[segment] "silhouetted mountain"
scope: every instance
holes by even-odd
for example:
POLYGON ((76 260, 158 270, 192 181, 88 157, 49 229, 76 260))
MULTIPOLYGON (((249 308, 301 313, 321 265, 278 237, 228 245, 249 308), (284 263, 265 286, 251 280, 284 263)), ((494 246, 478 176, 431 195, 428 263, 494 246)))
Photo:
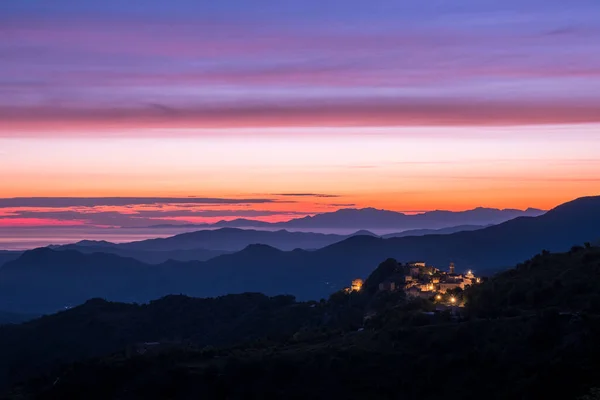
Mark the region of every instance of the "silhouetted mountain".
POLYGON ((101 293, 108 298, 119 298, 128 301, 137 301, 144 295, 150 295, 149 288, 161 285, 159 274, 153 273, 155 267, 130 258, 125 258, 105 253, 85 254, 73 251, 58 251, 45 248, 40 248, 23 253, 17 260, 6 262, 0 270, 0 309, 21 313, 43 313, 77 305, 90 298, 90 293, 101 293))
MULTIPOLYGON (((83 240, 76 243, 77 246, 82 247, 107 248, 111 248, 116 246, 116 244, 105 240, 83 240)), ((65 246, 55 246, 58 248, 63 247, 67 247, 65 246)))
POLYGON ((372 236, 379 237, 379 235, 377 235, 374 233, 370 231, 366 230, 363 229, 363 230, 356 231, 356 232, 350 235, 348 235, 348 237, 357 236, 372 236))
POLYGON ((13 324, 17 324, 22 323, 35 318, 39 317, 39 315, 33 314, 18 314, 4 311, 0 311, 0 325, 13 324))
POLYGON ((392 258, 404 261, 421 259, 442 268, 450 262, 455 262, 459 270, 473 269, 480 275, 494 272, 528 258, 544 249, 555 251, 566 251, 573 245, 596 240, 600 235, 600 197, 578 199, 558 207, 539 217, 520 217, 502 224, 479 230, 452 234, 384 239, 370 236, 355 236, 315 251, 282 251, 266 246, 249 246, 239 252, 223 255, 204 262, 172 262, 151 266, 132 259, 97 253, 89 255, 68 251, 56 251, 41 249, 25 253, 18 259, 7 263, 0 270, 0 309, 18 312, 45 312, 80 303, 91 297, 104 297, 110 300, 142 302, 168 294, 179 293, 202 297, 251 291, 273 295, 283 293, 293 294, 302 299, 319 299, 349 284, 351 279, 366 276, 381 259, 392 258))
POLYGON ((451 227, 439 229, 419 229, 409 230, 401 232, 381 235, 382 238, 402 237, 413 236, 421 236, 433 234, 448 234, 465 231, 470 231, 482 229, 492 225, 481 226, 483 225, 460 225, 451 227))
POLYGON ((224 251, 238 251, 251 244, 265 244, 283 250, 292 250, 296 248, 311 249, 320 248, 347 238, 348 236, 307 232, 290 232, 285 230, 271 231, 233 228, 223 228, 214 230, 203 230, 180 234, 166 238, 160 238, 120 244, 113 244, 113 247, 125 250, 135 250, 172 251, 206 249, 224 251))
MULTIPOLYGON (((546 211, 530 208, 524 210, 484 208, 480 207, 470 210, 457 212, 447 211, 433 211, 416 214, 409 214, 372 208, 355 209, 351 208, 341 209, 334 212, 325 213, 289 220, 291 221, 272 223, 242 218, 229 221, 220 221, 214 224, 206 224, 194 225, 198 227, 232 227, 275 228, 273 227, 304 229, 344 229, 348 230, 369 229, 396 229, 400 230, 417 229, 436 229, 447 228, 460 225, 478 225, 482 226, 501 223, 520 216, 540 216, 546 211)), ((177 225, 155 225, 154 228, 161 227, 173 227, 177 225)))
MULTIPOLYGON (((447 235, 431 235, 384 239, 364 237, 356 237, 331 245, 316 252, 311 256, 326 260, 333 260, 344 256, 350 263, 345 265, 350 271, 354 265, 372 264, 383 257, 404 260, 422 259, 441 267, 453 261, 462 269, 470 269, 486 274, 514 264, 520 260, 529 258, 543 249, 554 251, 565 251, 573 245, 595 240, 600 236, 600 197, 589 197, 579 199, 562 205, 538 217, 520 217, 495 226, 473 231, 465 231, 447 235)), ((355 276, 364 276, 364 272, 357 268, 355 276)))
POLYGON ((102 241, 98 242, 92 241, 83 241, 74 244, 51 247, 56 250, 73 250, 88 254, 100 252, 118 255, 124 257, 129 257, 150 264, 159 264, 169 260, 184 261, 205 261, 220 255, 228 253, 227 251, 213 250, 208 250, 200 248, 179 250, 151 250, 151 246, 144 250, 130 249, 118 244, 102 241))
POLYGON ((413 215, 372 208, 362 209, 341 209, 335 212, 320 214, 292 220, 276 225, 292 228, 343 228, 350 229, 359 227, 365 229, 437 229, 461 225, 482 225, 497 224, 521 216, 539 216, 545 211, 534 209, 528 209, 524 211, 509 209, 502 210, 487 208, 478 208, 471 210, 458 212, 444 211, 432 211, 413 215))
POLYGON ((255 227, 253 228, 268 227, 279 226, 278 224, 242 218, 232 220, 228 221, 222 220, 212 225, 218 227, 255 227))
POLYGON ((488 283, 473 287, 468 293, 468 310, 473 315, 484 317, 497 317, 501 315, 516 315, 542 308, 556 308, 565 313, 585 310, 589 312, 600 313, 600 247, 586 246, 575 246, 567 253, 552 253, 545 251, 524 262, 520 263, 514 268, 497 274, 493 279, 493 284, 488 283))
POLYGON ((89 357, 103 355, 122 350, 128 345, 163 340, 184 340, 201 346, 208 345, 216 346, 231 345, 268 337, 272 339, 287 339, 301 328, 322 323, 323 310, 315 308, 306 303, 296 303, 292 296, 269 297, 256 293, 244 294, 202 299, 183 296, 170 296, 142 305, 107 302, 101 299, 93 299, 78 307, 16 326, 0 326, 0 390, 8 381, 7 371, 11 370, 11 380, 15 381, 53 367, 62 362, 70 362, 89 357))
POLYGON ((0 268, 1 268, 3 264, 9 261, 11 261, 19 257, 22 253, 23 252, 15 251, 4 251, 0 250, 0 268))

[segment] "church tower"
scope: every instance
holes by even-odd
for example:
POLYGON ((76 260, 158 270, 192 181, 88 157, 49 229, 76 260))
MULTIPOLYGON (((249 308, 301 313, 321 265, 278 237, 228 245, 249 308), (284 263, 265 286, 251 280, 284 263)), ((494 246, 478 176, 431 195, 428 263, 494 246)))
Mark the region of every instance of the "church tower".
POLYGON ((455 266, 453 262, 451 262, 449 268, 449 273, 451 274, 455 274, 455 266))

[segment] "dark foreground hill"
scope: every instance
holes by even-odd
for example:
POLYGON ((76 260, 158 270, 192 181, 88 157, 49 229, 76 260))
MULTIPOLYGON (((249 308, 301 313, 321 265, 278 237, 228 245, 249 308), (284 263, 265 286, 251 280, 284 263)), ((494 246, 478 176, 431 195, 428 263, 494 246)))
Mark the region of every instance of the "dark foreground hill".
POLYGON ((274 295, 282 293, 294 295, 301 299, 320 299, 349 284, 351 278, 366 277, 381 259, 390 258, 407 261, 421 259, 441 268, 451 262, 456 264, 459 272, 470 268, 480 275, 487 275, 513 265, 538 253, 543 249, 554 251, 566 251, 576 244, 595 241, 600 235, 600 196, 575 200, 558 207, 539 217, 523 217, 480 230, 444 235, 382 239, 370 236, 356 236, 315 251, 281 251, 265 245, 252 245, 239 252, 223 255, 204 262, 169 262, 152 266, 132 259, 99 253, 85 255, 75 252, 59 252, 44 248, 29 252, 0 268, 0 309, 22 313, 51 312, 66 306, 73 306, 93 297, 102 297, 115 301, 143 302, 169 294, 184 294, 203 297, 251 291, 274 295))
POLYGON ((5 312, 0 310, 0 325, 13 324, 17 324, 31 320, 39 316, 40 315, 28 314, 17 314, 9 312, 5 312))
POLYGON ((302 327, 321 324, 323 312, 307 303, 296 303, 292 296, 278 296, 270 298, 261 294, 246 293, 215 298, 201 299, 182 296, 169 296, 145 305, 114 303, 99 299, 93 299, 78 307, 20 325, 0 326, 0 387, 64 363, 123 350, 127 345, 168 340, 203 345, 223 346, 264 338, 274 340, 287 339, 302 327))
MULTIPOLYGON (((600 295, 600 248, 576 248, 565 254, 543 254, 464 293, 468 307, 462 315, 453 318, 445 311, 430 319, 427 301, 413 302, 402 297, 392 298, 358 329, 352 324, 323 322, 338 309, 352 309, 355 304, 364 304, 368 291, 348 295, 340 293, 321 303, 295 303, 289 298, 268 299, 258 295, 232 296, 211 301, 172 297, 147 306, 112 304, 96 300, 76 309, 0 332, 8 349, 22 361, 8 369, 25 377, 50 354, 68 354, 70 350, 90 348, 93 342, 100 348, 119 337, 142 337, 146 340, 189 338, 185 344, 132 356, 125 348, 106 357, 82 361, 58 369, 41 367, 36 371, 46 370, 38 378, 16 386, 3 398, 10 399, 51 399, 74 398, 99 399, 180 399, 199 398, 232 399, 254 398, 327 399, 335 398, 478 399, 578 399, 600 383, 597 372, 600 367, 600 305, 595 301, 600 295), (269 337, 232 346, 206 346, 206 338, 227 343, 235 334, 257 339, 263 332, 269 337), (530 298, 511 295, 514 289, 529 286, 534 294, 530 298), (57 341, 35 334, 42 328, 51 335, 68 334, 57 341), (148 317, 158 321, 144 334, 148 317), (199 315, 186 323, 190 311, 199 315), (216 324, 204 324, 212 317, 216 317, 216 324)), ((388 259, 366 281, 384 276, 390 265, 388 259)))

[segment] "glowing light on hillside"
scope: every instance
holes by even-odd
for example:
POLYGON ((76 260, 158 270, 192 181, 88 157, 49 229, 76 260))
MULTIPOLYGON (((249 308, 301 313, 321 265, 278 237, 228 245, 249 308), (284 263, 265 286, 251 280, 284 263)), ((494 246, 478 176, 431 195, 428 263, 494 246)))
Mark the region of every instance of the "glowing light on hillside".
POLYGON ((364 283, 362 279, 356 279, 352 281, 351 287, 351 291, 360 291, 364 283))

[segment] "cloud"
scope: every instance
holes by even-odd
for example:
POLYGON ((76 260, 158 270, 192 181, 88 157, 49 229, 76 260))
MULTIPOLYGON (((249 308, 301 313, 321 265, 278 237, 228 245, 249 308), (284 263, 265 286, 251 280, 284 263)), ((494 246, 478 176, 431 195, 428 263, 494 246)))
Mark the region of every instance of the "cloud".
MULTIPOLYGON (((107 205, 89 207, 80 205, 64 207, 57 207, 53 204, 46 203, 46 208, 25 207, 5 208, 5 212, 0 211, 0 225, 5 226, 9 225, 32 226, 38 221, 42 221, 44 225, 57 225, 64 226, 79 225, 109 227, 143 227, 151 225, 169 223, 173 224, 192 223, 210 223, 216 220, 238 218, 275 218, 279 220, 308 215, 305 211, 287 210, 233 209, 191 209, 189 204, 169 204, 167 209, 160 204, 152 204, 150 209, 145 203, 133 207, 129 205, 123 206, 107 205)), ((229 204, 229 206, 245 206, 240 204, 229 204)))
POLYGON ((332 194, 310 193, 277 193, 272 195, 274 195, 274 196, 295 197, 308 197, 327 198, 332 198, 341 197, 338 195, 332 194))
POLYGON ((139 211, 135 213, 123 213, 115 211, 82 212, 78 211, 27 211, 17 212, 9 216, 0 217, 1 221, 20 221, 56 221, 63 225, 80 225, 126 227, 143 227, 159 223, 172 223, 177 224, 185 222, 204 222, 203 219, 212 218, 225 219, 230 217, 243 218, 251 218, 277 216, 305 216, 307 213, 291 211, 231 210, 205 210, 197 211, 181 210, 157 211, 139 211))
POLYGON ((152 130, 152 128, 169 128, 174 130, 168 134, 186 136, 199 134, 197 130, 179 128, 226 128, 281 127, 424 126, 500 126, 593 123, 600 122, 600 101, 579 101, 575 99, 566 104, 558 102, 529 102, 525 101, 501 102, 453 100, 426 101, 383 100, 375 98, 368 101, 330 101, 299 104, 229 106, 180 109, 176 114, 169 114, 149 108, 93 109, 56 108, 52 107, 19 109, 15 108, 0 108, 0 137, 26 137, 30 134, 37 136, 81 136, 124 135, 149 137, 165 135, 160 129, 152 130))
POLYGON ((246 198, 242 199, 226 198, 209 198, 187 197, 18 197, 14 198, 0 198, 0 208, 32 207, 53 208, 78 207, 119 206, 149 205, 160 204, 256 204, 277 202, 276 200, 263 198, 246 198))
MULTIPOLYGON (((286 1, 284 6, 271 1, 261 9, 261 18, 256 18, 255 10, 233 7, 218 18, 208 17, 216 6, 197 5, 207 12, 185 12, 193 6, 187 1, 179 7, 183 14, 206 16, 202 22, 159 12, 149 19, 84 12, 75 19, 71 11, 46 16, 41 6, 32 6, 30 14, 0 13, 0 25, 11 40, 0 44, 0 136, 24 135, 32 130, 55 131, 54 135, 85 134, 91 130, 112 130, 119 132, 126 128, 156 128, 302 126, 497 125, 599 122, 600 56, 600 31, 589 19, 599 11, 597 4, 562 5, 525 10, 515 6, 469 1, 462 12, 450 5, 426 6, 396 6, 391 4, 381 7, 353 3, 351 7, 325 7, 339 19, 342 14, 355 19, 333 23, 309 13, 296 16, 286 1), (274 11, 283 7, 295 21, 285 21, 274 11), (264 20, 264 11, 279 17, 264 20), (240 11, 237 19, 231 20, 233 9, 240 11), (570 16, 565 26, 565 11, 570 16)), ((315 7, 315 0, 308 0, 309 8, 315 7)), ((115 8, 127 9, 127 1, 115 8)), ((157 5, 144 7, 150 11, 157 5)))
POLYGON ((303 216, 307 214, 306 212, 285 210, 281 211, 265 210, 180 210, 158 211, 147 211, 141 210, 136 213, 141 217, 156 218, 183 217, 229 217, 233 216, 236 217, 259 217, 279 215, 301 215, 303 216))

